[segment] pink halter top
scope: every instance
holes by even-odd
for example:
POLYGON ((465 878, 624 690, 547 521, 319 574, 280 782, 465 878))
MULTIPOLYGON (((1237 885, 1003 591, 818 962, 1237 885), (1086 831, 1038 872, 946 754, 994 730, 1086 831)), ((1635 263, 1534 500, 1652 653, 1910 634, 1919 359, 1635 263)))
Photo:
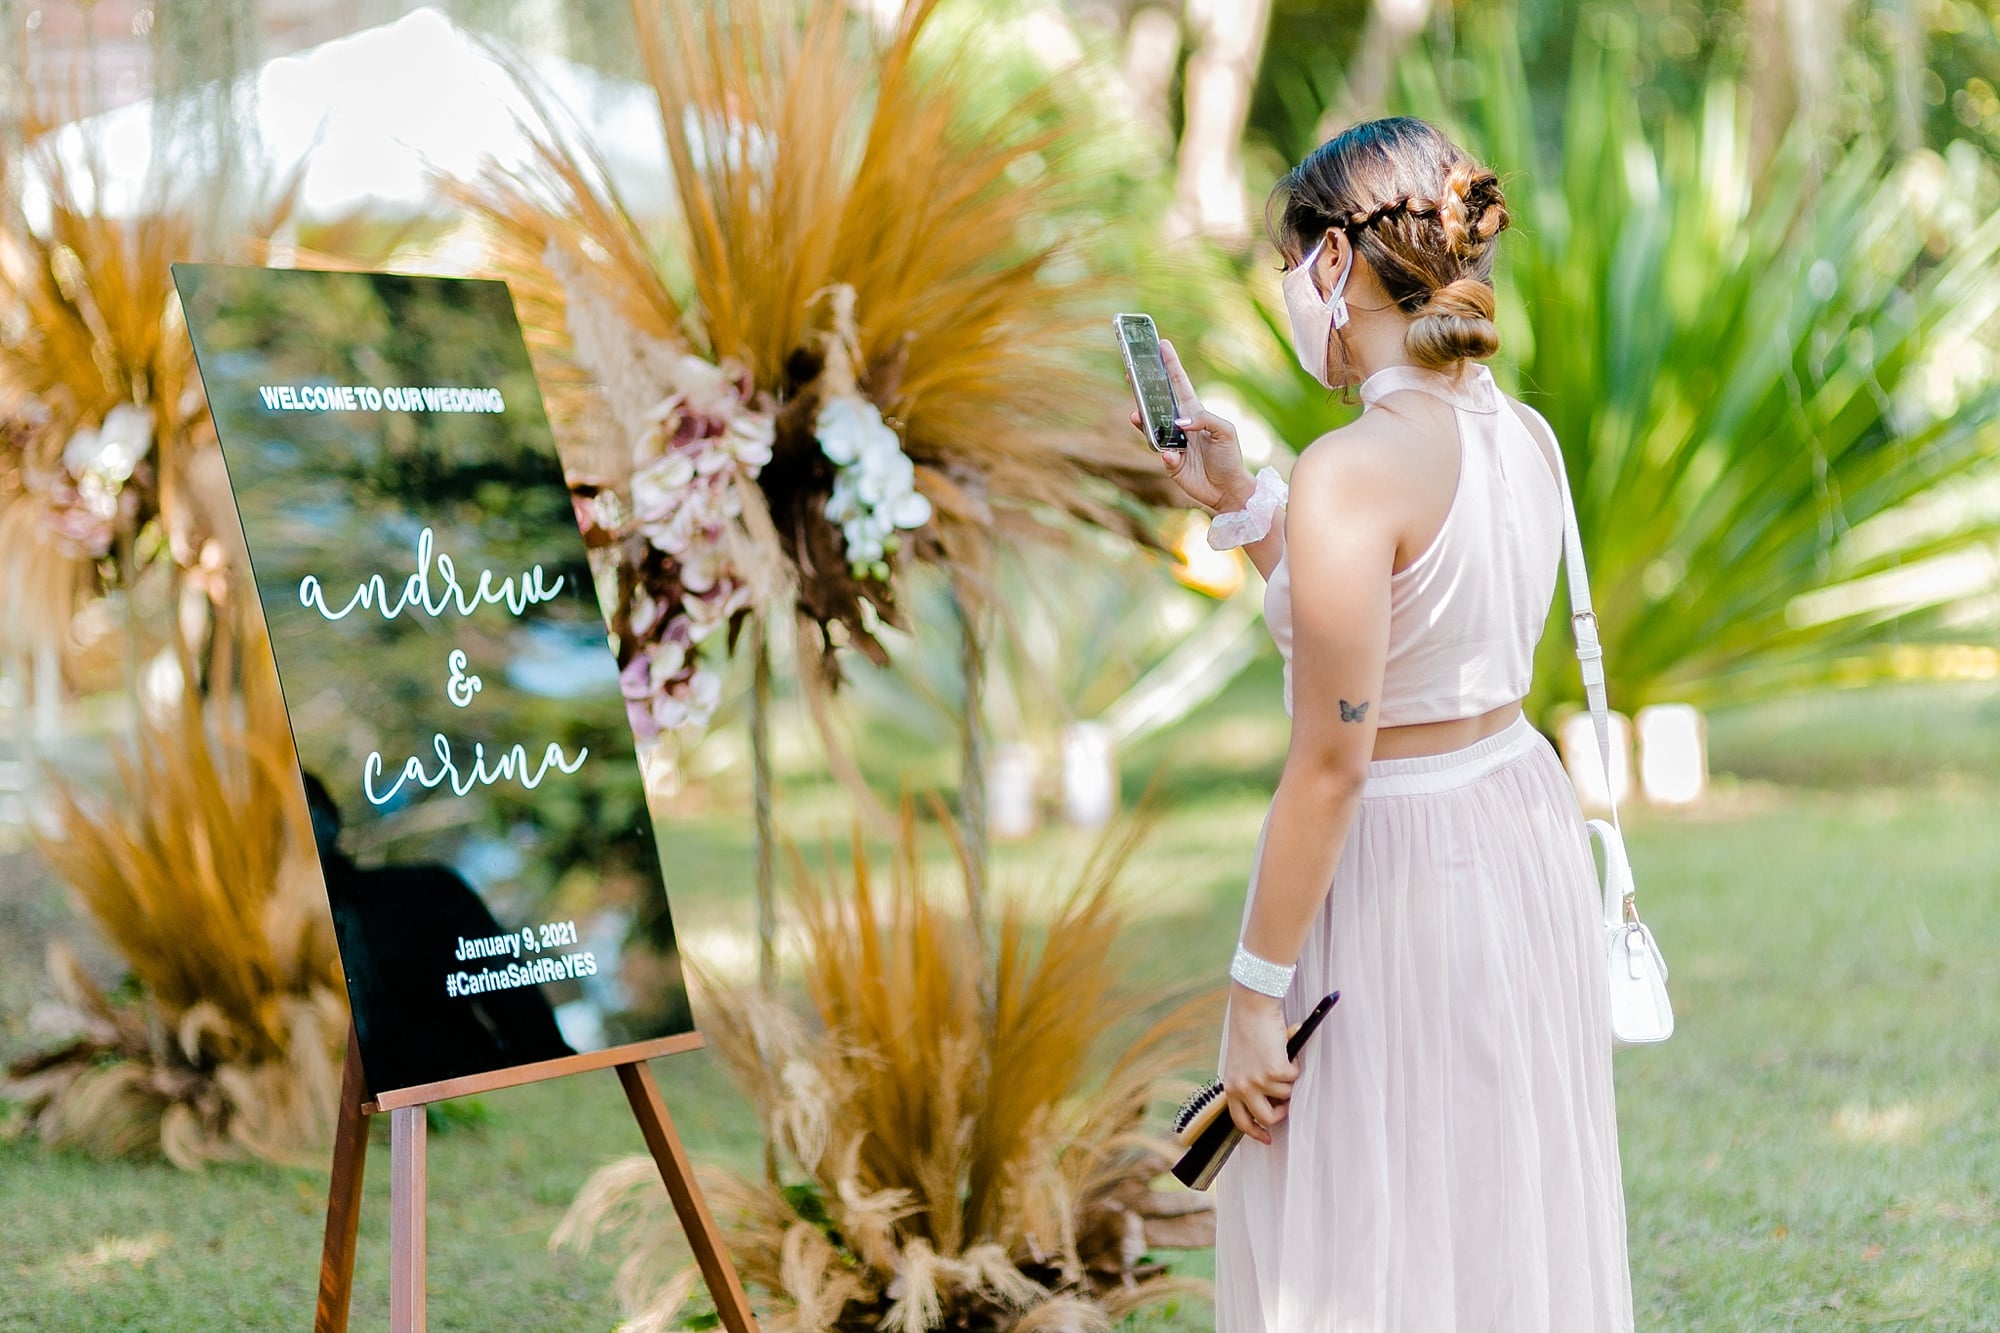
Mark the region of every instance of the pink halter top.
MULTIPOLYGON (((1391 575, 1391 620, 1385 674, 1377 715, 1381 727, 1472 717, 1525 697, 1531 684, 1534 650, 1547 622, 1561 555, 1563 511, 1559 487, 1545 455, 1516 412, 1508 409, 1488 366, 1467 361, 1459 379, 1412 365, 1377 370, 1359 387, 1365 413, 1392 391, 1419 391, 1452 404, 1461 443, 1457 487, 1440 531, 1421 555, 1391 575)), ((1282 557, 1271 575, 1263 598, 1266 624, 1283 657, 1286 712, 1292 713, 1292 601, 1288 562, 1282 557)))

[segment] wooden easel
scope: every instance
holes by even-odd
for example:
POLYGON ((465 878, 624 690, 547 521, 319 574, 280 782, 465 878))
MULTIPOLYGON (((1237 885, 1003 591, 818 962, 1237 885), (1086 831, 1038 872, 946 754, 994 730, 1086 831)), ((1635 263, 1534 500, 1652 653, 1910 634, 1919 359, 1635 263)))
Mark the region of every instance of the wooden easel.
POLYGON ((314 1333, 346 1333, 366 1158, 368 1117, 387 1111, 391 1117, 391 1333, 423 1333, 425 1326, 425 1196, 426 1104, 607 1066, 615 1068, 646 1143, 657 1164, 723 1327, 731 1333, 757 1333, 757 1323, 646 1061, 656 1056, 702 1048, 704 1039, 693 1033, 396 1091, 374 1099, 368 1095, 355 1035, 351 1027, 343 1072, 314 1333))

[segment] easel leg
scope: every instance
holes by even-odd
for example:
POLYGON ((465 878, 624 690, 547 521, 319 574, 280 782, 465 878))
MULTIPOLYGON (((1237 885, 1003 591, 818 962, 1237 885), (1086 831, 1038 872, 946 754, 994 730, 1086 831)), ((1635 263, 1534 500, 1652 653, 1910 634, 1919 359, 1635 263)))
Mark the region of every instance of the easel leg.
POLYGON ((721 1241, 720 1233, 694 1180, 693 1169, 646 1063, 636 1062, 617 1066, 618 1074, 646 1142, 656 1162, 722 1324, 731 1333, 757 1333, 757 1326, 743 1287, 721 1241))
POLYGON ((427 1124, 425 1106, 419 1105, 391 1110, 392 1199, 391 1204, 391 1333, 423 1333, 425 1326, 425 1157, 427 1124))
POLYGON ((347 1326, 367 1148, 367 1118, 360 1109, 367 1096, 355 1035, 351 1027, 346 1050, 333 1148, 333 1158, 314 1333, 345 1333, 347 1326))

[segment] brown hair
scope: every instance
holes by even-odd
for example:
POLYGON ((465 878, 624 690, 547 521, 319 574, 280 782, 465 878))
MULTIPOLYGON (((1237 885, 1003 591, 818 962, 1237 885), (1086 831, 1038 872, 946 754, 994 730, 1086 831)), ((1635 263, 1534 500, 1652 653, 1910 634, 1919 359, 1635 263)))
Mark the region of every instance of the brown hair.
POLYGON ((1478 163, 1428 122, 1410 117, 1392 117, 1355 124, 1315 150, 1275 185, 1266 208, 1267 228, 1289 267, 1311 242, 1329 230, 1343 230, 1397 306, 1412 316, 1405 347, 1416 363, 1444 370, 1466 357, 1486 358, 1498 351, 1492 271, 1496 238, 1510 221, 1496 173, 1478 163))

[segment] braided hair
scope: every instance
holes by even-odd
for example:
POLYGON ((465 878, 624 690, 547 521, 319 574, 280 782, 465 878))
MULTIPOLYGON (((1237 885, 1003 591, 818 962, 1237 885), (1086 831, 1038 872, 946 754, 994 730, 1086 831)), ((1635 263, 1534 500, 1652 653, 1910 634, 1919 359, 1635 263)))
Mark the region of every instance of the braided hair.
POLYGON ((1289 266, 1326 231, 1343 230, 1395 304, 1412 318, 1405 346, 1416 363, 1443 369, 1465 358, 1489 358, 1499 348, 1491 274, 1497 238, 1510 221, 1498 178, 1427 122, 1411 117, 1393 117, 1356 124, 1322 145, 1277 183, 1267 205, 1267 228, 1289 266))

